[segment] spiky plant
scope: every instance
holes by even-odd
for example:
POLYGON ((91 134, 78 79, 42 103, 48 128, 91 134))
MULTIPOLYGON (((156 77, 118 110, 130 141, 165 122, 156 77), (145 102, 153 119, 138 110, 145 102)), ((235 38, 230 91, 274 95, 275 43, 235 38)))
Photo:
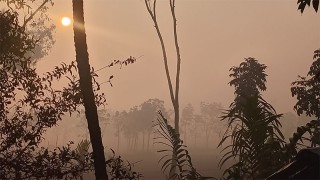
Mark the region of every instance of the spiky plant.
POLYGON ((225 175, 230 174, 236 175, 238 171, 239 175, 246 179, 252 179, 265 177, 282 165, 281 161, 280 152, 283 146, 283 136, 279 129, 280 124, 278 118, 282 116, 276 113, 270 104, 264 101, 259 95, 255 97, 246 98, 246 102, 242 104, 241 113, 232 113, 232 109, 226 112, 226 114, 221 118, 228 121, 228 128, 226 132, 218 146, 221 146, 227 139, 231 139, 231 145, 225 147, 222 151, 224 154, 219 164, 221 168, 228 159, 237 159, 238 162, 231 166, 225 171, 225 175), (232 174, 231 171, 235 171, 232 174))
POLYGON ((82 164, 83 163, 85 163, 85 158, 86 156, 89 152, 90 145, 90 141, 86 139, 81 140, 78 144, 76 149, 75 150, 75 155, 76 153, 78 157, 78 161, 82 164))
POLYGON ((191 157, 187 149, 186 150, 187 146, 183 144, 183 142, 180 138, 179 134, 177 134, 175 130, 172 126, 168 124, 168 120, 164 117, 160 110, 156 119, 157 121, 155 125, 154 125, 156 137, 154 137, 156 145, 157 144, 165 145, 166 149, 158 150, 159 153, 164 153, 164 155, 159 159, 158 163, 162 163, 161 169, 164 174, 168 173, 169 175, 168 179, 191 179, 195 180, 210 179, 215 179, 211 177, 204 177, 197 172, 192 163, 191 157), (176 154, 176 156, 172 156, 172 154, 176 154), (170 169, 167 168, 170 167, 170 169))

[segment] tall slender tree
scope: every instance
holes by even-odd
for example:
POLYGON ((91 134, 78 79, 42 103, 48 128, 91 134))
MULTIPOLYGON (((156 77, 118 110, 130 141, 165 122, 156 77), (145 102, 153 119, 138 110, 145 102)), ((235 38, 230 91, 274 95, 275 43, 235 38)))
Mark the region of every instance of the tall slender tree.
MULTIPOLYGON (((175 5, 176 1, 174 0, 169 0, 171 13, 173 22, 173 31, 174 41, 176 52, 176 60, 177 64, 176 66, 175 87, 175 91, 174 89, 172 83, 173 85, 169 71, 167 54, 164 41, 158 24, 156 10, 157 0, 145 0, 145 4, 147 8, 147 10, 151 17, 159 39, 161 45, 165 70, 169 88, 170 96, 174 110, 174 125, 175 133, 179 136, 180 133, 179 128, 179 112, 180 114, 179 107, 179 96, 180 72, 181 58, 179 45, 178 41, 177 26, 177 21, 175 11, 175 5)), ((172 165, 171 169, 173 169, 170 173, 169 177, 173 177, 172 176, 175 171, 175 165, 176 165, 175 161, 172 161, 172 165)), ((177 154, 174 149, 173 152, 173 158, 171 159, 176 159, 176 154, 177 154)))
POLYGON ((176 59, 177 63, 176 67, 175 86, 175 90, 173 87, 173 82, 172 82, 169 70, 168 63, 168 58, 165 44, 158 24, 156 10, 157 0, 145 0, 145 2, 148 12, 150 15, 154 24, 158 37, 159 38, 162 50, 164 65, 167 79, 169 88, 170 96, 174 110, 175 124, 175 130, 178 135, 179 133, 179 96, 180 72, 181 58, 179 45, 178 41, 177 26, 177 21, 175 13, 175 5, 176 1, 174 0, 170 0, 170 8, 173 21, 173 29, 174 41, 176 52, 176 59))
POLYGON ((74 33, 74 37, 76 56, 77 65, 80 79, 80 87, 83 97, 83 101, 85 109, 85 113, 87 121, 89 133, 93 151, 93 155, 95 172, 96 179, 102 180, 108 179, 108 175, 107 175, 103 143, 102 142, 101 131, 98 118, 97 107, 95 103, 95 99, 92 86, 92 78, 90 72, 89 56, 87 48, 86 35, 85 31, 84 18, 83 0, 73 0, 73 18, 74 22, 73 27, 74 33))

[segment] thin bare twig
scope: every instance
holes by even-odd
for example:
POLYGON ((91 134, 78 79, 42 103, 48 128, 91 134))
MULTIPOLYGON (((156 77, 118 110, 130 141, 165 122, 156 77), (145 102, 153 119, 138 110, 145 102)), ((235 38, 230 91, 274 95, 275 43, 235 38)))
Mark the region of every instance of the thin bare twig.
POLYGON ((32 19, 33 19, 33 18, 45 5, 49 0, 44 0, 42 4, 32 13, 31 14, 28 18, 24 20, 24 23, 22 27, 25 27, 28 22, 32 19))

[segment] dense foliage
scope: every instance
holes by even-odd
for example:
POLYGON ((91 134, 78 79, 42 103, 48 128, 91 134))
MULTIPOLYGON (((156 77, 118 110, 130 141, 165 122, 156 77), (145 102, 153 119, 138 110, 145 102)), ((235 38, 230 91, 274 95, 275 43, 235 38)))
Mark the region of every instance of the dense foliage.
POLYGON ((291 91, 293 96, 297 98, 297 101, 294 108, 298 115, 305 114, 310 117, 315 117, 315 121, 311 121, 305 126, 303 126, 297 129, 297 132, 295 136, 302 140, 306 140, 311 143, 305 147, 313 147, 320 146, 320 120, 319 122, 320 114, 319 110, 320 106, 320 49, 314 51, 313 57, 314 61, 310 67, 306 77, 298 76, 298 80, 292 83, 291 91), (309 133, 309 136, 304 136, 306 131, 309 133))
POLYGON ((25 57, 25 53, 32 51, 35 46, 36 46, 36 42, 30 35, 26 33, 24 28, 20 26, 17 18, 18 14, 9 10, 5 11, 0 11, 0 25, 1 23, 0 32, 1 36, 0 37, 0 62, 3 70, 7 71, 11 70, 15 70, 20 66, 27 66, 29 57, 25 57))

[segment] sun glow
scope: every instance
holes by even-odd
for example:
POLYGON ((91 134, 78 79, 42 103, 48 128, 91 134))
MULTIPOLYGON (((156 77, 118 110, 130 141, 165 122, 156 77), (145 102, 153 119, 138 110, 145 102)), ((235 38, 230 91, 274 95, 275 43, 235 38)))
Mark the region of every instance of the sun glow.
POLYGON ((71 23, 71 19, 68 17, 63 17, 61 20, 62 25, 65 26, 69 26, 71 23))

